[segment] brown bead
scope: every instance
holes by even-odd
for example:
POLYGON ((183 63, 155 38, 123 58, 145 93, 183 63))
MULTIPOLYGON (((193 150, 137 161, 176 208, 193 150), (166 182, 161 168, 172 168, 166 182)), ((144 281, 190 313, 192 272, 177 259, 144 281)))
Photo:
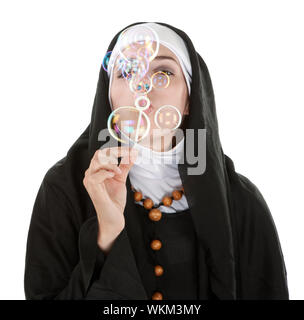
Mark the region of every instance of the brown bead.
POLYGON ((142 193, 138 191, 137 190, 134 194, 134 200, 137 202, 142 200, 142 193))
POLYGON ((161 292, 154 292, 152 296, 152 300, 163 300, 163 296, 161 292))
POLYGON ((172 203, 172 198, 167 196, 165 196, 162 200, 163 204, 166 206, 170 206, 172 203))
POLYGON ((159 250, 162 246, 162 244, 160 240, 153 240, 151 243, 151 248, 154 250, 159 250))
POLYGON ((172 195, 175 201, 176 200, 180 200, 182 196, 182 193, 180 191, 176 190, 175 189, 172 193, 172 195))
POLYGON ((144 200, 143 205, 146 209, 151 209, 153 206, 153 201, 149 198, 148 198, 144 200))
POLYGON ((155 208, 151 210, 150 209, 149 216, 150 220, 155 221, 159 221, 161 219, 162 215, 161 211, 159 209, 155 208))
POLYGON ((158 265, 157 264, 154 268, 155 275, 157 276, 161 276, 163 274, 164 270, 162 266, 158 265))

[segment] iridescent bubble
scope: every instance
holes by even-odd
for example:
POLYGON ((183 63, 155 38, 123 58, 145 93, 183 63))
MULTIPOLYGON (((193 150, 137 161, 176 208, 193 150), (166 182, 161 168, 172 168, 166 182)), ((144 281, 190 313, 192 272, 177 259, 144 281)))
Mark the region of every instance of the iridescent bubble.
POLYGON ((109 66, 109 62, 112 51, 110 51, 106 53, 103 59, 102 64, 103 69, 107 72, 109 66))
POLYGON ((148 97, 146 96, 140 96, 136 98, 135 103, 136 108, 137 108, 142 111, 148 109, 150 105, 150 101, 148 97))
POLYGON ((149 66, 149 59, 145 56, 138 54, 137 57, 137 61, 138 61, 137 65, 137 69, 136 76, 139 78, 143 78, 145 77, 147 72, 148 72, 149 66))
POLYGON ((154 49, 150 46, 146 47, 142 47, 137 50, 137 56, 142 57, 148 60, 148 62, 152 60, 153 60, 153 56, 155 57, 154 53, 154 49))
POLYGON ((128 60, 123 59, 125 58, 120 57, 116 60, 116 64, 117 68, 121 72, 123 77, 129 80, 132 78, 143 79, 146 74, 149 67, 149 62, 147 58, 140 56, 135 57, 137 58, 131 58, 128 60))
POLYGON ((148 133, 150 129, 150 121, 147 115, 143 112, 134 107, 130 106, 124 106, 116 109, 111 113, 108 119, 108 129, 111 135, 117 140, 123 143, 127 143, 128 140, 133 140, 131 141, 137 142, 145 138, 148 133))
POLYGON ((169 76, 165 73, 161 71, 157 71, 159 72, 154 73, 151 78, 152 80, 152 84, 154 88, 159 89, 167 88, 169 86, 170 80, 169 76))
POLYGON ((152 89, 152 82, 150 77, 147 76, 143 78, 138 80, 136 77, 132 78, 132 79, 129 83, 130 90, 134 93, 137 94, 145 94, 149 93, 152 89))
POLYGON ((158 52, 159 48, 159 39, 157 34, 154 30, 147 26, 133 26, 126 29, 119 35, 118 40, 119 51, 121 55, 124 59, 128 60, 130 56, 134 55, 134 50, 138 51, 139 50, 144 50, 145 54, 144 54, 150 61, 154 59, 158 52))
POLYGON ((155 124, 156 124, 158 128, 163 129, 169 129, 174 130, 179 127, 182 117, 180 112, 177 107, 170 105, 164 105, 157 110, 154 117, 155 124))
POLYGON ((121 58, 118 58, 116 62, 116 72, 120 72, 123 78, 125 78, 127 80, 131 80, 132 78, 131 66, 130 65, 127 61, 121 58))

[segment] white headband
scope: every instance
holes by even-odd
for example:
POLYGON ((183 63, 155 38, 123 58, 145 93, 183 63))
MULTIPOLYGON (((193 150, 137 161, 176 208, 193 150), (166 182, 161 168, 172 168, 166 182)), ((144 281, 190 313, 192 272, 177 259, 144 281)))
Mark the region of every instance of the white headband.
MULTIPOLYGON (((165 46, 173 52, 177 57, 185 77, 188 89, 189 96, 191 91, 192 70, 191 65, 189 54, 183 39, 175 32, 171 29, 167 27, 153 22, 138 24, 129 28, 135 28, 138 26, 145 25, 153 29, 157 34, 159 39, 159 43, 165 46)), ((112 110, 112 105, 110 95, 110 91, 112 80, 113 69, 114 63, 119 53, 117 42, 113 49, 109 60, 107 73, 109 78, 109 85, 108 96, 111 108, 112 110)))

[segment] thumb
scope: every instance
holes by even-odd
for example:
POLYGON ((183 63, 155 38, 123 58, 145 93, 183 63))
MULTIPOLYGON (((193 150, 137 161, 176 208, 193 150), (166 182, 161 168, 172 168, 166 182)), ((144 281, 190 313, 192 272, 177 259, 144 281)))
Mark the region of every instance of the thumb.
POLYGON ((134 148, 132 148, 130 152, 126 155, 122 157, 119 167, 121 169, 122 173, 121 172, 121 177, 124 182, 126 182, 127 177, 130 170, 134 164, 138 154, 138 150, 134 148))

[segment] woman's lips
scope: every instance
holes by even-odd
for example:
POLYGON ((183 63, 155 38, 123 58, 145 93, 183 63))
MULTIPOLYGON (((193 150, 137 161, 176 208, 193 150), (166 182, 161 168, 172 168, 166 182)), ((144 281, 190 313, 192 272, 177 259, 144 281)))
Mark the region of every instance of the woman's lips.
POLYGON ((146 114, 150 114, 153 110, 154 109, 152 105, 150 105, 147 109, 142 112, 145 112, 146 114))

